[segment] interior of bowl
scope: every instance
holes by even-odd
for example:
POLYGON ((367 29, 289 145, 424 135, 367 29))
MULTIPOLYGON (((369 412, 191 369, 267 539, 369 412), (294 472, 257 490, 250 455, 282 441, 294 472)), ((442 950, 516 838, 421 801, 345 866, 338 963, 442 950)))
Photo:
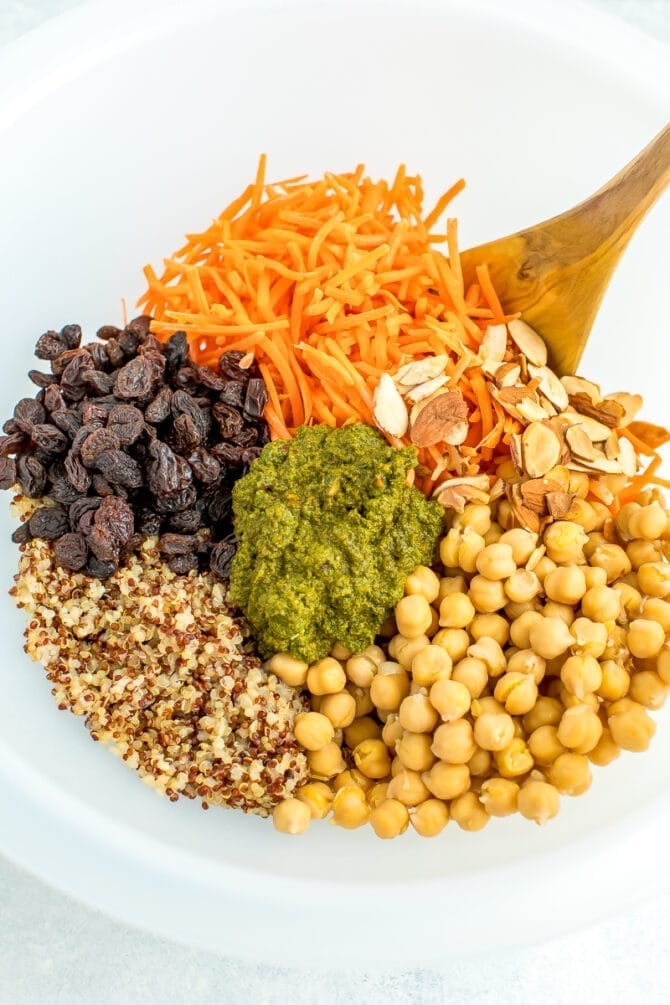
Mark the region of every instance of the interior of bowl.
MULTIPOLYGON (((164 26, 55 89, 5 133, 0 168, 0 267, 4 357, 0 371, 0 412, 5 418, 19 394, 32 393, 26 377, 36 336, 46 329, 78 320, 90 337, 100 324, 119 322, 125 296, 130 317, 143 286, 141 268, 178 248, 184 231, 202 228, 249 181, 261 150, 269 155, 269 178, 352 168, 363 160, 371 173, 390 176, 401 160, 424 177, 428 200, 463 174, 469 186, 455 205, 462 248, 550 216, 589 195, 658 131, 668 110, 662 95, 604 53, 598 57, 536 25, 524 28, 511 16, 458 3, 415 7, 371 4, 290 6, 287 12, 212 11, 177 28, 164 26)), ((662 713, 652 751, 640 757, 628 755, 597 775, 591 791, 581 800, 566 800, 559 818, 543 830, 518 820, 497 822, 474 837, 451 828, 440 840, 420 844, 413 836, 383 844, 368 832, 348 833, 321 825, 297 842, 280 839, 267 822, 233 813, 162 801, 107 751, 92 743, 81 721, 57 711, 42 673, 22 652, 23 618, 5 595, 17 562, 6 504, 0 508, 0 618, 3 657, 0 672, 5 713, 0 743, 67 799, 67 813, 94 809, 132 835, 149 838, 171 855, 193 855, 214 873, 221 862, 270 877, 387 885, 390 871, 398 883, 469 874, 552 852, 588 835, 606 835, 650 812, 670 780, 670 720, 662 713)), ((665 379, 670 361, 670 344, 658 336, 659 294, 667 283, 668 204, 660 206, 641 228, 611 286, 582 369, 609 390, 630 389, 645 393, 647 416, 668 422, 665 379)))

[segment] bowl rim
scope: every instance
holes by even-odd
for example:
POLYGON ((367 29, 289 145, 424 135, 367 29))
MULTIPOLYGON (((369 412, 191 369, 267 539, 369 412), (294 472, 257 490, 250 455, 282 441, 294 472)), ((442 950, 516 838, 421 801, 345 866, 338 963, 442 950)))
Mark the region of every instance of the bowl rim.
MULTIPOLYGON (((5 47, 0 72, 0 136, 45 98, 65 84, 142 41, 209 15, 227 16, 311 7, 390 6, 403 10, 410 5, 440 11, 456 8, 493 13, 587 50, 607 48, 607 59, 626 67, 626 73, 657 96, 670 96, 670 63, 667 46, 607 12, 579 0, 509 0, 502 16, 495 0, 263 0, 196 0, 186 5, 177 0, 120 0, 113 5, 94 0, 52 19, 5 47)), ((86 838, 106 859, 122 886, 122 875, 145 874, 147 891, 168 874, 186 903, 215 891, 243 913, 252 904, 285 905, 287 880, 264 874, 262 893, 248 891, 252 871, 220 861, 213 867, 193 853, 163 844, 114 821, 58 788, 4 745, 0 735, 0 806, 4 806, 4 823, 0 831, 0 850, 20 865, 69 894, 124 921, 188 942, 188 934, 150 903, 150 895, 128 915, 116 894, 96 884, 96 858, 75 868, 66 849, 68 843, 86 838), (59 847, 39 850, 37 840, 26 840, 26 831, 40 821, 40 831, 59 835, 59 847)), ((623 819, 609 829, 616 839, 605 849, 597 845, 596 835, 583 837, 569 846, 534 859, 535 863, 552 860, 543 878, 543 896, 561 902, 581 888, 588 891, 594 867, 605 876, 643 841, 652 848, 670 822, 670 809, 660 796, 646 805, 632 833, 623 819), (568 885, 561 878, 567 869, 572 874, 568 885)), ((392 915, 448 885, 449 897, 468 896, 464 876, 433 881, 407 881, 399 886, 355 884, 360 894, 374 894, 374 910, 362 910, 354 928, 362 933, 372 917, 393 946, 392 915)), ((651 853, 625 888, 601 889, 599 896, 583 895, 582 921, 594 921, 623 902, 630 904, 644 895, 644 879, 653 879, 657 890, 670 888, 670 874, 658 876, 651 853)), ((290 893, 291 909, 309 908, 319 896, 327 894, 332 912, 329 928, 337 935, 337 920, 350 904, 351 887, 339 877, 336 881, 294 880, 290 893)), ((535 928, 531 920, 515 932, 504 932, 499 947, 520 945, 570 929, 568 922, 535 928)), ((518 887, 524 865, 515 863, 481 872, 503 890, 518 887)), ((425 961, 436 962, 444 953, 443 934, 439 929, 425 946, 425 961)), ((528 915, 538 896, 536 874, 518 893, 528 915)), ((241 935, 232 946, 236 954, 256 958, 241 935)), ((265 944, 262 951, 264 959, 285 963, 285 957, 265 944)), ((200 932, 194 942, 212 949, 221 948, 200 932)), ((310 957, 327 963, 330 953, 317 949, 310 957)), ((378 962, 391 960, 391 952, 381 952, 378 962)), ((502 907, 493 905, 504 930, 502 907)), ((365 955, 368 964, 375 962, 374 952, 365 955)), ((461 942, 458 954, 469 951, 461 942)))

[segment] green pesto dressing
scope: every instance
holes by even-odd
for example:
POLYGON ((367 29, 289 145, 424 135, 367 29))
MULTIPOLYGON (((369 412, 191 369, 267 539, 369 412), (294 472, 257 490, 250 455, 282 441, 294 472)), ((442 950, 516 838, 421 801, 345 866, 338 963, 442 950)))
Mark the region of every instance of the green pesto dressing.
POLYGON ((406 483, 406 473, 417 465, 415 448, 392 449, 374 428, 357 424, 335 429, 326 426, 300 427, 293 441, 276 441, 266 446, 245 477, 236 483, 233 494, 234 525, 238 543, 230 580, 231 598, 243 611, 263 657, 282 651, 309 662, 327 655, 336 641, 354 652, 367 648, 403 593, 406 577, 419 564, 431 565, 443 523, 443 508, 406 483))

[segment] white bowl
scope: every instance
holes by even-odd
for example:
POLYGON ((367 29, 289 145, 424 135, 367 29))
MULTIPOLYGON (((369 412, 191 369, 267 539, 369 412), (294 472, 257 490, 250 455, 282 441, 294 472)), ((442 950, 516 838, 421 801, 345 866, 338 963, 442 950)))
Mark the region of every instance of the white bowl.
MULTIPOLYGON (((99 324, 120 320, 122 295, 131 306, 142 289, 141 266, 173 251, 186 230, 204 226, 251 176, 260 150, 268 151, 271 176, 347 169, 363 159, 372 171, 389 175, 401 159, 423 174, 430 196, 464 173, 469 187, 457 204, 463 247, 553 215, 591 193, 663 127, 670 105, 670 63, 666 49, 590 8, 519 0, 498 7, 494 0, 311 2, 132 3, 85 7, 23 40, 2 55, 0 89, 0 301, 5 359, 0 370, 0 413, 5 417, 18 395, 31 392, 25 375, 39 332, 80 320, 90 336, 99 324)), ((368 831, 349 833, 321 824, 300 840, 284 839, 264 820, 160 799, 107 751, 92 743, 80 719, 57 713, 41 670, 22 654, 22 618, 4 594, 17 563, 5 504, 0 515, 3 724, 0 733, 0 847, 27 868, 90 904, 155 931, 229 953, 287 964, 353 961, 400 966, 430 962, 546 937, 669 885, 667 869, 657 875, 669 823, 670 721, 663 713, 651 752, 624 758, 596 776, 591 792, 577 800, 566 799, 559 818, 542 830, 518 819, 497 821, 475 836, 451 826, 440 839, 380 842, 368 831)), ((639 230, 602 309, 583 369, 610 389, 644 390, 650 416, 668 421, 666 378, 670 361, 665 305, 670 218, 666 201, 639 230)))

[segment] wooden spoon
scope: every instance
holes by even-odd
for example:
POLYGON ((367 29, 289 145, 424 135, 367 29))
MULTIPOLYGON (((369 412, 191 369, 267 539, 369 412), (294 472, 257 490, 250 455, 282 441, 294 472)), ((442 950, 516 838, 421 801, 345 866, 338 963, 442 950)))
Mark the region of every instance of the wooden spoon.
POLYGON ((561 374, 574 373, 581 358, 600 304, 620 257, 641 221, 670 183, 670 128, 669 124, 639 155, 593 196, 572 209, 526 230, 465 251, 460 257, 466 281, 476 281, 475 266, 486 263, 505 310, 511 313, 521 311, 524 319, 541 334, 548 346, 550 365, 561 374))

